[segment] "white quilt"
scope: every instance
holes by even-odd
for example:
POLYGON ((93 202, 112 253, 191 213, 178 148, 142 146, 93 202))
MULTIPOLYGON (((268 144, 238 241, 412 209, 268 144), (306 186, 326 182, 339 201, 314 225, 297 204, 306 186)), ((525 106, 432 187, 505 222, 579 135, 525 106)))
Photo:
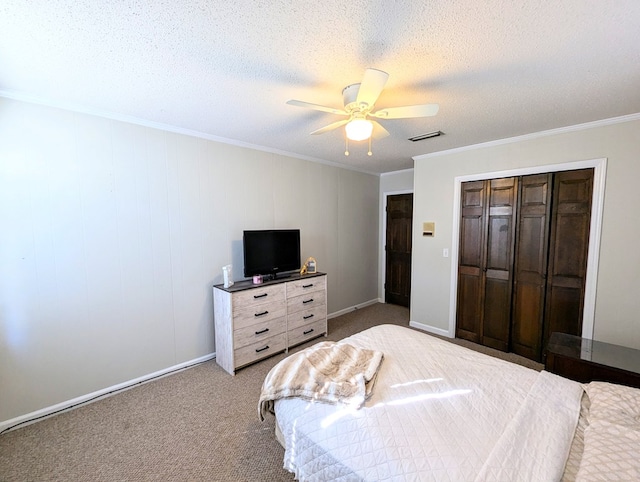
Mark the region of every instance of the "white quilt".
POLYGON ((276 417, 285 440, 285 468, 295 473, 299 480, 379 481, 432 480, 436 481, 517 480, 560 480, 579 414, 582 391, 580 384, 546 373, 542 373, 481 354, 416 331, 393 325, 381 325, 345 339, 346 343, 383 352, 384 358, 372 396, 361 410, 292 398, 279 400, 275 404, 276 417))

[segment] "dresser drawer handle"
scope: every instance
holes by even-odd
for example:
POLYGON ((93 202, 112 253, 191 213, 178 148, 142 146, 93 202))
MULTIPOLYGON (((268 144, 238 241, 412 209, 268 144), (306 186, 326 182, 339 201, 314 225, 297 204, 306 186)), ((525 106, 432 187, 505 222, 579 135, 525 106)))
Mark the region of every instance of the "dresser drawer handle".
POLYGON ((269 313, 269 311, 265 311, 260 313, 255 313, 254 316, 257 317, 263 316, 269 313))
POLYGON ((269 331, 268 327, 267 329, 266 327, 265 329, 258 331, 255 332, 255 335, 257 335, 265 333, 269 331))
POLYGON ((303 319, 306 320, 314 317, 314 314, 309 314, 311 315, 303 316, 303 319))
POLYGON ((303 332, 303 335, 306 335, 311 333, 315 330, 314 329, 310 329, 308 330, 303 332))
POLYGON ((269 349, 269 345, 267 345, 263 347, 255 350, 256 353, 258 353, 269 349))
POLYGON ((312 298, 308 300, 303 300, 302 303, 305 304, 309 303, 314 301, 314 299, 312 298))
POLYGON ((303 285, 302 287, 306 289, 307 288, 313 287, 314 285, 312 282, 311 284, 303 285))
POLYGON ((259 295, 254 295, 253 297, 254 299, 258 299, 263 298, 268 296, 268 293, 264 293, 259 295))

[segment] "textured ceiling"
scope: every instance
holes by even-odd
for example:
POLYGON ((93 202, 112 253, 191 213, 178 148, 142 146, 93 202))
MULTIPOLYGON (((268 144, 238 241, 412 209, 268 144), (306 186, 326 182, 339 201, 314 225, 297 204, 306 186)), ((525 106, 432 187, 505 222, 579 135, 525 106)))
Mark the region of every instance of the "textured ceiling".
POLYGON ((111 113, 193 131, 237 143, 345 165, 369 172, 387 172, 413 167, 412 156, 640 112, 640 0, 427 0, 415 1, 329 0, 319 1, 253 0, 218 1, 158 0, 3 0, 0 4, 0 95, 33 100, 75 109, 111 113), (350 156, 344 156, 344 130, 313 136, 308 133, 341 118, 284 104, 290 98, 342 108, 342 88, 359 81, 368 66, 389 72, 390 78, 375 107, 431 103, 440 104, 439 114, 432 118, 381 121, 392 136, 373 141, 373 157, 366 156, 366 143, 352 143, 350 156), (440 129, 446 136, 414 143, 407 138, 440 129))

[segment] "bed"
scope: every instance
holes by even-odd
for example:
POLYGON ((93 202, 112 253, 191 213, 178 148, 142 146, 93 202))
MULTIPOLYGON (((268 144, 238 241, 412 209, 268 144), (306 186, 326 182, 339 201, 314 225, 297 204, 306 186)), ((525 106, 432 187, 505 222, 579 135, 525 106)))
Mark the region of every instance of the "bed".
POLYGON ((274 397, 266 402, 261 396, 260 411, 269 403, 276 417, 276 434, 285 449, 284 467, 302 481, 378 481, 431 480, 435 481, 602 480, 639 480, 640 474, 640 390, 599 382, 584 385, 544 371, 540 372, 479 353, 417 331, 394 325, 380 325, 342 340, 338 344, 383 354, 365 400, 361 405, 322 402, 309 397, 274 397))

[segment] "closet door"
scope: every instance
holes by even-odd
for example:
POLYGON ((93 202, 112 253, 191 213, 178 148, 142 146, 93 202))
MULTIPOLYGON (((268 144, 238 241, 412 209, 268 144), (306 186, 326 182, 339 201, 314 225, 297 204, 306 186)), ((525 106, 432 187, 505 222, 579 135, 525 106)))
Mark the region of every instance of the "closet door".
POLYGON ((552 173, 524 176, 520 180, 520 199, 514 268, 514 285, 512 319, 511 348, 513 352, 527 358, 540 361, 542 353, 542 340, 544 317, 547 270, 547 261, 552 189, 552 173))
POLYGON ((513 260, 516 222, 517 190, 518 178, 504 178, 489 180, 488 198, 486 247, 485 262, 483 267, 484 277, 484 287, 482 329, 482 344, 504 351, 508 351, 510 338, 513 260))
POLYGON ((461 189, 461 207, 460 238, 458 268, 458 282, 456 324, 456 336, 465 339, 478 343, 481 341, 481 327, 483 308, 482 301, 484 297, 483 270, 484 265, 486 228, 485 217, 486 206, 485 181, 462 182, 461 189))
POLYGON ((509 350, 539 362, 551 332, 555 331, 577 335, 581 335, 592 197, 593 169, 580 170, 462 183, 462 193, 456 325, 456 336, 505 351, 509 350))
POLYGON ((550 335, 554 331, 581 336, 590 223, 593 182, 593 169, 580 170, 559 172, 554 175, 553 209, 550 240, 544 336, 544 344, 546 344, 550 335))
POLYGON ((486 181, 463 182, 461 196, 462 201, 461 214, 458 283, 458 299, 456 329, 456 336, 502 350, 507 350, 509 342, 512 283, 512 266, 517 198, 517 178, 506 178, 486 181))

